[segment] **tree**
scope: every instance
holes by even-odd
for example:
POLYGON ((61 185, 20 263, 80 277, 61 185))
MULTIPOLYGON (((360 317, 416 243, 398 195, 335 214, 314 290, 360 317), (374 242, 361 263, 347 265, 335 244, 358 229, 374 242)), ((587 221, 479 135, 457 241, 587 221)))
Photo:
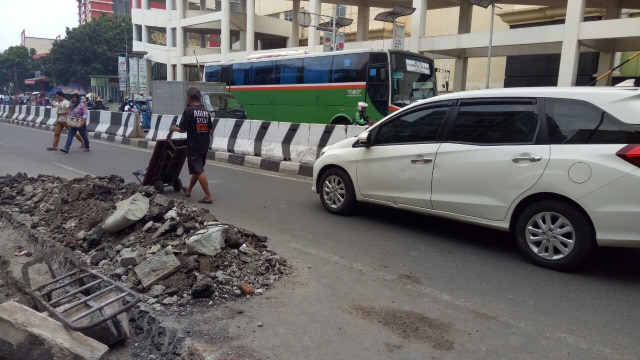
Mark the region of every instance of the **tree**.
POLYGON ((84 86, 90 83, 90 75, 118 75, 117 55, 131 51, 132 27, 131 19, 127 17, 109 17, 104 15, 99 18, 93 20, 76 28, 66 30, 66 38, 55 43, 51 49, 49 61, 50 65, 48 70, 56 83, 78 83, 84 86))
POLYGON ((9 91, 15 94, 25 89, 24 79, 31 78, 34 76, 35 63, 32 56, 36 53, 35 49, 29 49, 24 46, 12 46, 0 54, 0 82, 9 91), (9 89, 10 82, 13 86, 9 89))

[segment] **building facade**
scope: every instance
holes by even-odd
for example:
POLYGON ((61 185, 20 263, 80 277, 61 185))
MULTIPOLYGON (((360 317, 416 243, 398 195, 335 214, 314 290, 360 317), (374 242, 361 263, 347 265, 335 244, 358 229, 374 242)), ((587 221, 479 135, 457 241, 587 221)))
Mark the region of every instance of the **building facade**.
MULTIPOLYGON (((452 91, 505 86, 507 58, 514 56, 552 55, 558 57, 556 85, 567 86, 578 84, 581 52, 597 53, 594 75, 603 73, 620 63, 627 56, 640 49, 640 1, 632 0, 609 1, 605 0, 500 0, 498 9, 476 7, 469 1, 447 0, 380 0, 368 2, 353 0, 332 1, 308 0, 132 0, 133 50, 147 52, 146 60, 166 65, 166 78, 170 80, 188 79, 192 69, 202 63, 245 58, 250 55, 286 50, 323 51, 323 33, 314 26, 335 14, 354 20, 351 24, 339 30, 345 37, 344 49, 391 47, 392 24, 374 20, 376 15, 397 5, 415 8, 413 15, 398 18, 397 22, 405 27, 404 49, 434 57, 438 68, 446 70, 452 91), (298 15, 303 8, 313 15, 310 27, 299 26, 298 15)), ((597 84, 610 84, 610 79, 604 79, 597 84)))
POLYGON ((131 7, 130 0, 77 0, 78 12, 78 24, 81 25, 86 23, 94 19, 104 15, 109 16, 121 16, 130 15, 130 9, 131 7))

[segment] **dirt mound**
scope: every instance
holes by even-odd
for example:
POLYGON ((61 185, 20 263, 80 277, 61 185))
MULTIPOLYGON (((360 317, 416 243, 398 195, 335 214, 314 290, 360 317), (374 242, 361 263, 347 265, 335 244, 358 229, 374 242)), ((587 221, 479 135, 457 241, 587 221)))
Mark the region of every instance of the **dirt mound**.
MULTIPOLYGON (((142 311, 146 320, 148 312, 196 312, 199 305, 214 305, 249 295, 260 295, 277 281, 291 273, 291 268, 287 261, 268 248, 267 238, 229 224, 220 223, 208 210, 159 194, 150 186, 144 187, 135 183, 127 183, 119 176, 75 178, 70 180, 59 177, 43 175, 32 177, 19 173, 14 176, 8 175, 0 177, 0 211, 11 214, 12 219, 37 237, 70 249, 84 265, 117 281, 142 294, 142 301, 137 311, 142 311), (104 232, 102 224, 128 199, 137 194, 144 196, 149 202, 149 208, 141 219, 121 230, 112 233, 104 232), (153 283, 144 282, 139 273, 146 262, 158 254, 167 254, 180 263, 153 283), (223 240, 217 253, 209 256, 189 248, 188 244, 195 236, 213 228, 222 228, 223 240)), ((175 341, 169 348, 157 349, 152 352, 163 357, 170 353, 174 357, 184 341, 175 341)), ((135 323, 133 328, 138 335, 149 332, 148 327, 135 323)), ((166 343, 166 339, 145 339, 151 342, 158 341, 166 343)), ((139 312, 131 316, 133 322, 141 316, 139 312)))

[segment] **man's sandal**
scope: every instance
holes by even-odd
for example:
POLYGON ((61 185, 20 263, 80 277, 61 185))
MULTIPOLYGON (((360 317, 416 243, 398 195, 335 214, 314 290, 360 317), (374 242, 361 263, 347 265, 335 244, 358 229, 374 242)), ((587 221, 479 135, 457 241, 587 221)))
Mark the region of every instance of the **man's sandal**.
POLYGON ((56 147, 47 147, 46 149, 49 151, 54 151, 59 149, 56 147))

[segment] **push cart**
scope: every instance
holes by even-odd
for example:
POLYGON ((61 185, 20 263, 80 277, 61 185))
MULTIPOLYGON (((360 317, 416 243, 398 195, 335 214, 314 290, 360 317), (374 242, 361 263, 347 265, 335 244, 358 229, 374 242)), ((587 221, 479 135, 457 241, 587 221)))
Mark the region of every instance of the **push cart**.
POLYGON ((178 139, 172 140, 171 138, 173 131, 170 131, 166 140, 157 140, 150 160, 148 166, 145 170, 137 170, 132 173, 143 186, 152 185, 158 193, 163 193, 165 187, 172 186, 175 191, 182 191, 182 183, 179 177, 186 158, 187 150, 186 143, 186 139, 178 139))

